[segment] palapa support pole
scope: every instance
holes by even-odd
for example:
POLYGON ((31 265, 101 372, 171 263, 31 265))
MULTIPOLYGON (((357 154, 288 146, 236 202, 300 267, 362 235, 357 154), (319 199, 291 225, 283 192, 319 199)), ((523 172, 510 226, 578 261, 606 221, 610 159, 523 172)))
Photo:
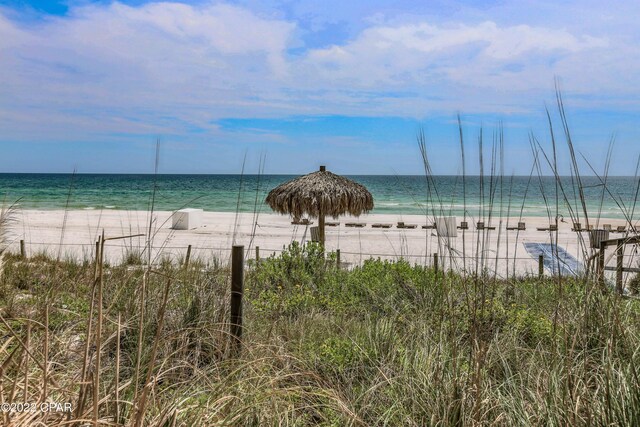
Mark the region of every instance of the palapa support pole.
POLYGON ((241 345, 242 329, 242 308, 243 286, 244 254, 244 246, 235 244, 232 248, 232 264, 231 287, 230 316, 230 332, 232 340, 232 347, 234 352, 238 351, 241 345))
MULTIPOLYGON (((318 214, 319 234, 319 238, 321 246, 324 247, 325 243, 325 218, 324 213, 322 210, 321 200, 319 200, 318 206, 319 216, 318 214)), ((321 165, 319 171, 322 172, 326 171, 326 167, 323 165, 322 167, 321 165)))

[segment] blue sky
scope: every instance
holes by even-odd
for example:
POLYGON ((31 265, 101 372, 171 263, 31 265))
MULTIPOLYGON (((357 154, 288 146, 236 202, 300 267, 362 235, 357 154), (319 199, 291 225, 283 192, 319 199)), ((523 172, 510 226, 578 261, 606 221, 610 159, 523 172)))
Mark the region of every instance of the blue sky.
MULTIPOLYGON (((544 107, 550 108, 556 130, 561 130, 555 105, 555 80, 560 82, 575 147, 598 171, 602 170, 609 140, 616 139, 611 174, 634 174, 640 147, 640 26, 640 4, 636 1, 440 1, 249 0, 228 2, 62 1, 0 0, 0 172, 152 172, 155 140, 162 141, 161 171, 168 173, 239 173, 246 154, 246 172, 257 172, 261 156, 266 155, 265 173, 304 173, 324 163, 332 170, 347 174, 415 174, 423 171, 415 133, 424 128, 432 167, 435 173, 452 174, 461 172, 456 114, 462 117, 469 173, 478 170, 478 136, 482 128, 488 156, 492 139, 500 124, 505 134, 505 173, 527 174, 533 159, 528 137, 532 132, 546 149, 551 148, 544 107)), ((569 171, 565 148, 560 153, 560 163, 569 171)))

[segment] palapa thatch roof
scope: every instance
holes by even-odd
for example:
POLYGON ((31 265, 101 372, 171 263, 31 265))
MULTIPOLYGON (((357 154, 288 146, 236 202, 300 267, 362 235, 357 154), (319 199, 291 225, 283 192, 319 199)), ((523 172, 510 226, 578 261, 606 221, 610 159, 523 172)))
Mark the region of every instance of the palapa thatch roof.
POLYGON ((270 191, 266 199, 267 204, 275 211, 282 214, 290 214, 295 217, 300 217, 306 214, 312 217, 317 217, 321 213, 335 218, 346 213, 356 217, 373 209, 373 197, 364 186, 353 181, 324 170, 320 170, 297 178, 284 183, 270 191))

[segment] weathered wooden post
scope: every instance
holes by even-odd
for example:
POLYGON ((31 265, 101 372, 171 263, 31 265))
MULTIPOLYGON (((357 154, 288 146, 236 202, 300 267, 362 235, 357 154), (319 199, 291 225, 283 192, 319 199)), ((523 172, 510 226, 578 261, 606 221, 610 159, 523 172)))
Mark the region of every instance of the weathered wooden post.
POLYGON ((256 246, 255 249, 255 253, 256 265, 259 264, 260 260, 260 250, 259 246, 256 246))
POLYGON ((439 268, 438 263, 438 253, 434 253, 433 256, 433 262, 435 275, 437 278, 439 268))
POLYGON ((232 264, 231 287, 230 322, 230 333, 233 341, 232 346, 235 352, 238 350, 241 344, 242 330, 242 307, 243 287, 244 255, 244 246, 235 244, 232 248, 232 264))
POLYGON ((598 280, 601 285, 605 285, 605 256, 606 244, 604 240, 602 240, 599 245, 598 264, 598 280))
POLYGON ((542 279, 544 275, 544 257, 541 253, 538 258, 538 273, 539 279, 542 279))
POLYGON ((24 240, 20 240, 20 252, 21 256, 23 259, 26 258, 25 242, 24 240))
POLYGON ((341 267, 341 254, 340 249, 337 249, 336 252, 336 265, 339 270, 341 267))
POLYGON ((617 258, 616 267, 616 290, 619 294, 623 294, 623 267, 624 247, 622 241, 618 240, 616 251, 617 258))
POLYGON ((95 254, 94 275, 94 280, 96 280, 98 273, 100 254, 100 249, 101 245, 100 242, 101 236, 99 236, 98 239, 95 244, 96 245, 95 250, 95 254))
POLYGON ((193 245, 189 244, 187 250, 185 258, 184 266, 185 270, 188 266, 189 265, 192 248, 192 246, 193 245))
POLYGON ((95 342, 95 346, 96 350, 95 355, 95 368, 93 399, 93 421, 94 425, 98 426, 99 411, 100 401, 99 397, 100 387, 100 377, 102 338, 103 308, 103 288, 104 286, 103 275, 105 237, 104 228, 100 240, 97 274, 97 320, 95 342))

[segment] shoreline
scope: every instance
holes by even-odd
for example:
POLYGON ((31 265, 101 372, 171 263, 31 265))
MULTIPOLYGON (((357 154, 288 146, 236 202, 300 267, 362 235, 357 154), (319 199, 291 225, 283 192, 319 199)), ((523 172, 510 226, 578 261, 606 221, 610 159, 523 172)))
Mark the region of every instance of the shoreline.
MULTIPOLYGON (((237 211, 249 214, 258 209, 265 214, 272 212, 264 201, 269 190, 285 182, 287 176, 266 174, 260 175, 129 175, 125 174, 75 175, 73 180, 62 175, 28 175, 24 177, 0 174, 0 185, 5 191, 5 207, 15 201, 18 209, 55 211, 67 209, 76 210, 133 210, 144 212, 151 207, 152 194, 155 188, 154 210, 171 211, 186 207, 201 208, 207 211, 235 213, 237 211)), ((523 176, 494 181, 487 177, 484 181, 477 176, 467 176, 466 186, 462 187, 462 177, 455 175, 434 176, 429 185, 423 175, 344 175, 367 187, 375 201, 372 215, 426 215, 435 212, 462 216, 465 211, 467 215, 505 215, 544 218, 551 212, 556 215, 555 194, 557 183, 552 175, 533 180, 523 176)), ((608 193, 604 192, 596 177, 584 177, 583 188, 589 216, 595 218, 599 216, 624 220, 624 209, 636 215, 637 180, 632 177, 611 177, 608 181, 608 193), (627 208, 623 209, 619 204, 621 200, 627 208)), ((561 195, 556 209, 568 219, 569 204, 576 213, 582 215, 582 207, 576 196, 573 182, 566 176, 562 181, 568 200, 561 195)))
MULTIPOLYGON (((560 223, 558 232, 539 231, 535 228, 549 226, 548 218, 527 217, 522 219, 526 224, 526 231, 506 230, 506 226, 517 226, 518 217, 492 218, 491 223, 497 230, 477 231, 474 218, 466 218, 470 228, 465 231, 458 230, 455 238, 438 237, 436 230, 420 228, 428 220, 421 215, 368 214, 356 218, 345 216, 338 218, 339 226, 326 228, 326 249, 331 252, 340 249, 342 262, 358 264, 371 257, 391 260, 403 258, 412 263, 430 265, 434 253, 439 253, 443 264, 454 269, 469 262, 475 263, 480 258, 499 275, 512 273, 523 274, 537 272, 537 260, 528 254, 522 243, 556 243, 580 261, 588 242, 588 233, 572 232, 570 223, 560 223), (398 229, 398 221, 416 225, 416 229, 398 229), (366 223, 366 227, 356 228, 345 227, 346 222, 366 223), (392 224, 390 228, 371 228, 374 223, 392 224)), ((255 222, 253 213, 202 212, 202 226, 191 230, 172 230, 170 211, 158 211, 154 213, 153 227, 154 233, 152 259, 157 260, 167 257, 178 262, 191 244, 193 257, 205 259, 228 257, 233 244, 244 245, 249 260, 255 258, 255 247, 259 246, 261 258, 277 253, 294 241, 302 243, 310 240, 309 226, 291 224, 291 217, 271 213, 260 213, 255 222)), ((53 256, 92 258, 96 241, 103 229, 107 237, 147 234, 149 223, 149 211, 99 210, 18 210, 10 230, 11 240, 10 250, 18 252, 20 239, 25 241, 27 254, 32 255, 44 251, 53 256)), ((108 243, 105 252, 106 259, 113 263, 121 262, 128 254, 143 251, 146 246, 146 237, 134 237, 108 243)), ((600 224, 622 225, 621 219, 601 219, 600 224)), ((611 233, 611 239, 624 234, 611 233)), ((455 224, 460 225, 462 218, 458 217, 455 224)))
MULTIPOLYGON (((437 207, 415 206, 411 207, 403 206, 400 211, 394 211, 388 206, 397 206, 402 203, 388 202, 379 202, 380 206, 375 207, 367 216, 390 216, 433 217, 433 213, 443 212, 443 216, 453 216, 462 217, 462 205, 448 206, 444 208, 437 207)), ((12 204, 5 204, 4 208, 12 207, 20 211, 40 211, 44 212, 75 211, 132 212, 147 213, 149 208, 127 208, 122 206, 110 204, 91 206, 71 206, 67 208, 58 205, 52 206, 41 206, 30 204, 24 206, 19 202, 12 204)), ((257 209, 253 206, 244 206, 238 211, 236 206, 214 211, 200 205, 190 205, 179 207, 172 211, 166 209, 159 209, 154 212, 173 212, 180 209, 194 207, 210 213, 245 214, 253 214, 255 210, 260 211, 260 215, 268 215, 272 213, 271 209, 266 203, 261 203, 257 209)), ((596 218, 600 215, 601 220, 625 223, 625 216, 617 207, 615 209, 607 209, 600 212, 592 210, 587 211, 591 218, 596 218)), ((491 218, 500 218, 500 212, 504 213, 502 218, 518 219, 520 207, 512 207, 511 212, 507 216, 507 208, 497 205, 490 208, 484 208, 485 212, 491 211, 491 218)), ((524 210, 522 218, 533 220, 547 219, 549 215, 538 213, 543 211, 543 208, 535 209, 530 206, 524 210)), ((476 218, 478 214, 478 205, 470 203, 467 206, 467 218, 476 218)), ((569 213, 565 210, 560 210, 558 215, 568 221, 569 213)), ((634 216, 636 221, 640 224, 640 216, 637 211, 634 216)), ((578 215, 583 216, 583 212, 579 210, 578 215)))

